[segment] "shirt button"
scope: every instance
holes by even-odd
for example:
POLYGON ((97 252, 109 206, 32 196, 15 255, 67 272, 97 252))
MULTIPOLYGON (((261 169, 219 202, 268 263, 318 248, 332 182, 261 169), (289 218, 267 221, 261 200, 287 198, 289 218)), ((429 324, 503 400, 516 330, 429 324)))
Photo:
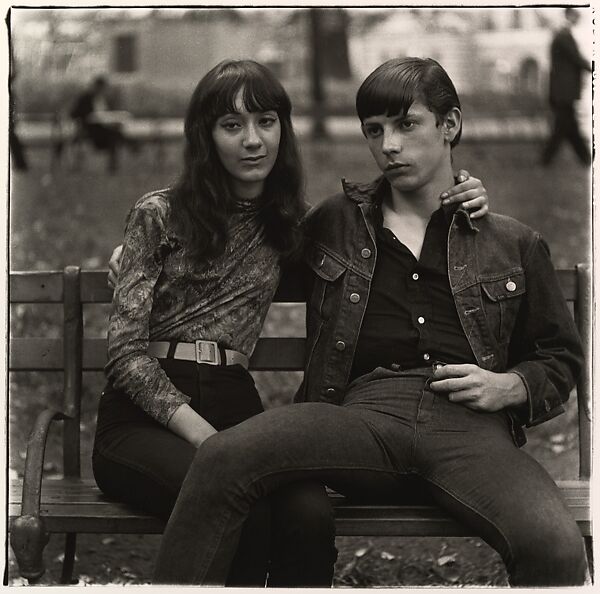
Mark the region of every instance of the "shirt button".
POLYGON ((338 351, 342 351, 345 350, 346 346, 346 344, 342 341, 337 341, 335 347, 338 351))
POLYGON ((326 390, 326 394, 329 396, 333 396, 335 393, 335 388, 331 388, 331 387, 326 390))
POLYGON ((371 255, 372 251, 368 248, 363 248, 361 251, 361 255, 363 258, 368 259, 371 255))
POLYGON ((352 293, 349 298, 350 302, 354 304, 358 303, 360 300, 360 295, 357 293, 352 293))
POLYGON ((419 274, 417 273, 413 273, 412 275, 412 279, 416 281, 417 280, 419 279, 419 274))
POLYGON ((423 358, 425 361, 429 361, 430 357, 431 356, 427 353, 426 352, 423 356, 423 358))
POLYGON ((419 324, 424 324, 425 322, 425 318, 421 316, 417 318, 417 320, 419 324))
POLYGON ((400 369, 400 365, 396 363, 392 363, 394 364, 391 364, 391 370, 395 371, 399 371, 400 369))
POLYGON ((516 290, 516 284, 512 281, 508 281, 506 284, 506 289, 510 292, 512 292, 516 290))

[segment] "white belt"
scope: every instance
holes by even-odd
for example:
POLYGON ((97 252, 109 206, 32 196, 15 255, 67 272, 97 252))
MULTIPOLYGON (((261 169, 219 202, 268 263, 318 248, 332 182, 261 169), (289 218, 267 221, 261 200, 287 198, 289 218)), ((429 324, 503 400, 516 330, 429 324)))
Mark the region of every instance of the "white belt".
POLYGON ((233 350, 220 348, 215 341, 198 340, 193 343, 178 342, 171 357, 169 355, 170 343, 163 341, 150 342, 146 353, 150 356, 158 358, 170 358, 182 360, 187 360, 212 365, 233 365, 238 364, 247 369, 249 364, 248 357, 241 353, 233 350))

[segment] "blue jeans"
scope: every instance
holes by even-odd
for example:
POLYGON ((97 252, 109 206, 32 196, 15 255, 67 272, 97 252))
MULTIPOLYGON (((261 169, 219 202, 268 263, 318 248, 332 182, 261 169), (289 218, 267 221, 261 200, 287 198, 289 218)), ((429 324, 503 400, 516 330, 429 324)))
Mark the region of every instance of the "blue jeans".
POLYGON ((535 460, 516 446, 512 438, 507 413, 478 413, 429 390, 430 369, 395 372, 379 368, 351 384, 342 406, 307 402, 270 410, 208 439, 196 453, 161 542, 154 578, 155 583, 184 583, 223 584, 234 554, 244 519, 254 502, 282 486, 305 480, 319 480, 343 494, 363 499, 403 500, 406 479, 423 481, 433 499, 497 550, 503 558, 512 585, 571 585, 585 582, 586 562, 583 539, 553 480, 535 460))
MULTIPOLYGON (((331 583, 336 556, 333 514, 324 486, 316 482, 302 482, 283 487, 269 496, 254 502, 243 523, 240 538, 224 582, 230 586, 261 586, 288 587, 313 586, 328 587, 331 583)), ((167 520, 197 449, 158 423, 132 402, 126 394, 108 387, 101 396, 93 458, 94 475, 99 486, 107 495, 167 520)), ((251 376, 240 366, 216 367, 184 361, 168 360, 161 363, 173 383, 191 398, 190 405, 220 431, 263 411, 262 404, 251 376)), ((188 544, 197 537, 188 534, 185 539, 188 544)), ((210 478, 204 475, 198 486, 210 478)))

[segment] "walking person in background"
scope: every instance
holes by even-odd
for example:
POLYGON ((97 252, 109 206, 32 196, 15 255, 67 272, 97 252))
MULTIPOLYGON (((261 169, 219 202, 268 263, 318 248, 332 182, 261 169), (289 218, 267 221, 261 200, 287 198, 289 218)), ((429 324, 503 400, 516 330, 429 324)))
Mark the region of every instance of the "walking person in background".
POLYGON ((253 503, 276 489, 306 480, 319 480, 343 494, 368 502, 404 502, 415 486, 497 550, 505 563, 511 586, 582 585, 587 574, 583 538, 554 481, 537 461, 518 447, 526 441, 521 425, 533 426, 560 414, 582 366, 582 349, 573 320, 560 291, 547 246, 538 233, 509 217, 491 214, 474 222, 465 209, 440 205, 439 195, 453 181, 452 150, 462 135, 462 114, 456 89, 445 71, 434 59, 405 58, 388 61, 372 72, 358 90, 356 105, 364 136, 382 176, 371 183, 343 183, 343 192, 317 205, 305 218, 306 260, 314 272, 312 293, 307 303, 307 360, 304 380, 295 404, 269 410, 207 439, 196 453, 161 541, 154 579, 155 583, 224 583, 239 536, 239 528, 253 503))
POLYGON ((553 123, 551 135, 547 142, 542 155, 542 162, 544 166, 550 165, 562 142, 566 140, 573 148, 580 162, 587 167, 591 164, 591 156, 588 144, 580 132, 574 103, 580 99, 581 93, 583 71, 592 72, 591 64, 580 53, 571 29, 578 23, 579 15, 575 8, 567 7, 565 11, 565 22, 555 35, 552 41, 550 50, 551 62, 549 94, 549 101, 553 116, 553 123))
MULTIPOLYGON (((146 195, 130 211, 109 325, 108 385, 100 400, 93 461, 95 479, 104 493, 167 519, 197 450, 211 436, 264 410, 247 367, 283 268, 299 268, 302 243, 300 220, 305 213, 301 192, 302 178, 298 151, 291 124, 291 104, 283 87, 265 67, 247 60, 221 62, 200 81, 190 101, 185 122, 185 168, 176 186, 146 195)), ((309 586, 330 586, 336 557, 333 514, 326 492, 319 482, 301 481, 277 490, 253 504, 234 547, 236 551, 222 582, 230 585, 309 586)), ((481 208, 475 217, 487 212, 487 196, 478 179, 471 178, 455 186, 449 182, 448 199, 481 208)), ((191 547, 201 535, 189 533, 184 542, 191 547)), ((179 560, 170 559, 170 571, 177 577, 179 560)), ((210 468, 201 483, 217 470, 210 468)))
POLYGON ((88 138, 96 149, 106 151, 109 157, 108 170, 114 173, 118 168, 119 149, 124 146, 128 147, 134 152, 138 150, 137 142, 126 136, 123 130, 123 113, 119 112, 115 118, 114 109, 109 98, 109 85, 105 77, 99 76, 92 81, 91 86, 77 97, 71 110, 70 115, 77 125, 76 138, 77 143, 88 138))

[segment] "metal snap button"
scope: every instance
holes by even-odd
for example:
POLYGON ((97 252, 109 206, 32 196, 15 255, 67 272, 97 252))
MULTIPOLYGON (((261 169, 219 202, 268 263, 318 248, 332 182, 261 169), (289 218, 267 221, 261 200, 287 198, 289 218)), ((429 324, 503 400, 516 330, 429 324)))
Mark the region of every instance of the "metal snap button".
POLYGON ((346 344, 342 341, 337 341, 335 347, 338 351, 342 351, 345 350, 346 346, 346 344))
POLYGON ((420 316, 417 320, 419 324, 424 324, 425 322, 425 321, 424 317, 420 316))
POLYGON ((361 251, 361 255, 363 258, 368 259, 371 255, 372 251, 368 248, 363 248, 361 251))
POLYGON ((516 284, 512 281, 508 281, 506 284, 506 289, 510 292, 512 292, 516 290, 516 284))
POLYGON ((352 293, 349 298, 350 302, 354 304, 358 303, 360 300, 360 295, 357 293, 352 293))
POLYGON ((423 358, 425 361, 429 361, 430 357, 431 356, 427 353, 426 352, 423 356, 423 358))
POLYGON ((412 275, 412 279, 416 281, 419 279, 419 274, 417 273, 413 273, 412 275))

